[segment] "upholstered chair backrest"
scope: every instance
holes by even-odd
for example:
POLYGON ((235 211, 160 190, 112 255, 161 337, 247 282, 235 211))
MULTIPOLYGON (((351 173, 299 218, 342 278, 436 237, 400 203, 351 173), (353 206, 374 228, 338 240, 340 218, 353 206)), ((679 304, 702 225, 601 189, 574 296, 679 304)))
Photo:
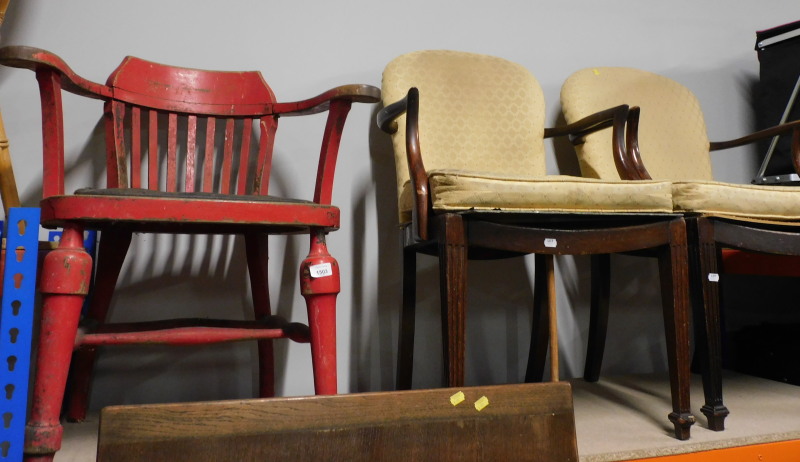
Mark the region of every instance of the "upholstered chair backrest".
MULTIPOLYGON (((600 110, 623 104, 642 107, 639 125, 639 142, 642 160, 653 179, 668 180, 713 180, 709 151, 709 142, 703 115, 698 100, 692 92, 682 85, 668 78, 637 69, 612 67, 582 69, 569 77, 562 87, 561 96, 562 107, 566 121, 571 123, 600 110)), ((585 142, 576 147, 583 176, 604 179, 620 179, 614 164, 607 133, 601 131, 587 136, 585 142)))
MULTIPOLYGON (((501 58, 464 52, 439 50, 413 52, 400 56, 389 63, 383 72, 382 93, 383 103, 387 105, 404 98, 411 87, 420 89, 419 133, 423 162, 427 171, 452 169, 498 176, 528 178, 546 175, 543 138, 544 128, 544 100, 541 88, 534 76, 522 66, 501 58)), ((393 136, 401 211, 408 202, 403 196, 410 193, 408 188, 409 176, 405 151, 405 115, 398 120, 398 130, 393 136)))

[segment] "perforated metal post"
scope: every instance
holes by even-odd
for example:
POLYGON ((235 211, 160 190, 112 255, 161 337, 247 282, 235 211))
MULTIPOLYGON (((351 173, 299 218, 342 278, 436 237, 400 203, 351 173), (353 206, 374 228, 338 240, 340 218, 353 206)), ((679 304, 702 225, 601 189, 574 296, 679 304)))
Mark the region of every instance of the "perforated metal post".
POLYGON ((38 253, 39 208, 12 208, 9 213, 8 234, 6 241, 5 266, 3 277, 2 310, 0 314, 0 403, 0 461, 22 461, 23 453, 32 339, 35 290, 38 253))

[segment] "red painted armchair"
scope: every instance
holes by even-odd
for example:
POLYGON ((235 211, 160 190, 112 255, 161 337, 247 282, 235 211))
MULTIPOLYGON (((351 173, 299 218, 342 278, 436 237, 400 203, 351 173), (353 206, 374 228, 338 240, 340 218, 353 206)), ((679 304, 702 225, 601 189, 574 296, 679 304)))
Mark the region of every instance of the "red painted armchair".
POLYGON ((85 80, 73 72, 60 58, 44 50, 25 47, 0 48, 0 64, 34 70, 40 87, 44 142, 42 222, 46 227, 63 227, 61 245, 46 257, 41 276, 43 306, 32 412, 27 426, 26 451, 28 459, 47 460, 59 449, 62 431, 59 418, 71 355, 75 349, 70 417, 79 420, 84 417, 95 350, 99 346, 139 343, 192 344, 248 340, 258 340, 261 397, 274 394, 272 339, 285 338, 311 344, 316 393, 333 394, 337 392, 335 324, 335 299, 340 287, 337 261, 327 253, 326 235, 339 227, 339 209, 331 204, 334 170, 343 126, 352 102, 378 102, 380 90, 366 85, 344 85, 302 102, 279 103, 259 72, 217 72, 171 67, 127 56, 103 85, 85 80), (110 301, 133 233, 232 234, 244 235, 255 321, 209 320, 174 320, 116 325, 104 322, 110 301), (280 117, 311 114, 328 111, 313 196, 306 200, 269 196, 268 192, 274 137, 280 117), (62 91, 104 101, 105 149, 107 187, 64 191, 64 133, 62 91), (267 281, 267 239, 270 234, 309 234, 310 253, 300 266, 300 286, 308 308, 308 324, 290 323, 271 314, 267 281), (87 228, 101 231, 92 297, 86 324, 95 328, 78 330, 81 310, 93 273, 93 260, 82 248, 82 235, 87 228))

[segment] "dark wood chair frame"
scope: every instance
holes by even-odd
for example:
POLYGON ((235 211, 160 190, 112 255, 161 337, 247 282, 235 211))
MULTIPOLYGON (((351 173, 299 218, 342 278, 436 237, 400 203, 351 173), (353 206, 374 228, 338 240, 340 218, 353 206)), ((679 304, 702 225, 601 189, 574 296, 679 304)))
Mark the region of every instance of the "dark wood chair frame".
MULTIPOLYGON (((722 333, 723 325, 720 312, 719 273, 722 268, 722 249, 727 248, 767 254, 800 256, 800 227, 796 224, 785 225, 710 216, 698 213, 685 213, 689 250, 690 280, 695 332, 696 353, 695 357, 701 368, 705 402, 700 411, 707 417, 709 429, 719 431, 724 430, 724 420, 730 412, 723 403, 722 386, 722 333)), ((593 278, 599 280, 591 304, 590 338, 585 377, 598 377, 603 354, 608 316, 608 304, 601 294, 608 293, 609 282, 604 275, 610 274, 610 266, 607 260, 595 259, 593 263, 593 278)), ((640 107, 631 107, 627 117, 625 160, 619 161, 615 153, 615 163, 621 178, 628 180, 647 180, 652 179, 641 158, 638 134, 640 107)), ((792 133, 792 159, 795 169, 800 173, 800 120, 758 131, 747 136, 728 141, 710 142, 709 149, 715 151, 746 145, 761 140, 788 133, 792 133)), ((573 142, 581 142, 578 137, 573 142)))
MULTIPOLYGON (((535 278, 532 339, 526 381, 540 381, 543 376, 552 317, 544 307, 552 302, 545 289, 548 273, 552 273, 552 264, 546 264, 556 255, 598 255, 601 262, 613 253, 631 253, 658 256, 659 262, 673 411, 669 415, 678 439, 687 439, 694 421, 689 402, 689 300, 686 226, 682 216, 673 214, 643 214, 523 213, 467 211, 459 212, 438 212, 432 209, 428 180, 419 139, 419 91, 412 87, 403 99, 386 106, 376 117, 382 131, 392 133, 397 130, 396 118, 406 114, 406 151, 414 199, 411 222, 403 227, 403 305, 400 326, 397 381, 399 389, 410 389, 413 360, 416 276, 416 253, 438 256, 439 264, 444 363, 447 387, 464 385, 465 328, 467 263, 469 259, 496 259, 535 253, 535 278)), ((593 115, 564 127, 545 129, 544 138, 560 136, 580 136, 611 126, 616 163, 627 163, 625 128, 629 106, 619 106, 593 115)))

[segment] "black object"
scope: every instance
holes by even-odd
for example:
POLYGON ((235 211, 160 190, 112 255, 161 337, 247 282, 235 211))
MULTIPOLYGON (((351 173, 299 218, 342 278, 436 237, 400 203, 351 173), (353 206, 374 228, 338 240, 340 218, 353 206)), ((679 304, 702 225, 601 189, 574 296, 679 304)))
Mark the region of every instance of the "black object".
POLYGON ((732 357, 731 369, 746 374, 800 386, 800 370, 797 366, 797 361, 800 354, 800 341, 797 334, 800 330, 800 323, 787 324, 766 322, 759 325, 747 327, 733 334, 731 339, 736 348, 732 357))
MULTIPOLYGON (((757 86, 755 106, 757 128, 763 129, 785 122, 800 119, 800 20, 788 24, 756 32, 756 48, 760 65, 760 80, 757 86)), ((781 136, 774 145, 770 143, 764 146, 765 156, 764 161, 753 182, 758 184, 773 183, 800 183, 800 178, 795 174, 791 159, 791 136, 781 136)))

